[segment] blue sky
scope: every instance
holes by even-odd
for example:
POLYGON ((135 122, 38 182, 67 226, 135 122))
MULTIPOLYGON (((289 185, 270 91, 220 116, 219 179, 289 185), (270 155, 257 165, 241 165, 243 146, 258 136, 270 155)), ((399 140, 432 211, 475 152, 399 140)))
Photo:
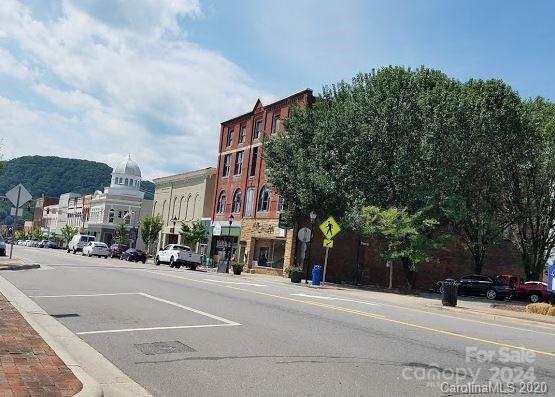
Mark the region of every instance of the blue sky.
POLYGON ((258 97, 268 101, 308 87, 319 93, 322 86, 389 64, 416 67, 423 65, 440 69, 449 75, 464 80, 471 78, 502 78, 524 97, 544 96, 555 100, 555 81, 552 76, 555 65, 555 1, 478 1, 432 0, 422 1, 296 0, 269 1, 179 0, 1 0, 0 5, 0 138, 5 159, 28 154, 54 155, 90 159, 114 164, 129 152, 137 160, 147 178, 215 165, 220 121, 251 109, 258 97))

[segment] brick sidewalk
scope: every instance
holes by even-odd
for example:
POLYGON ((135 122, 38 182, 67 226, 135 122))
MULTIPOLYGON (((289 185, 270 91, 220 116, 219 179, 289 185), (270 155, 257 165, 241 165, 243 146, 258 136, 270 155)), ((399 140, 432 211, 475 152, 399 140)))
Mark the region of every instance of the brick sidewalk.
POLYGON ((72 396, 82 389, 81 383, 63 362, 40 336, 26 321, 16 309, 0 293, 0 397, 25 396, 72 396))

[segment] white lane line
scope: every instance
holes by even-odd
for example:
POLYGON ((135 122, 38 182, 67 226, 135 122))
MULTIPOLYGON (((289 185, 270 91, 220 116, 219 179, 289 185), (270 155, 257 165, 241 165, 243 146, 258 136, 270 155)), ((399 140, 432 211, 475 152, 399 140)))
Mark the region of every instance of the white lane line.
POLYGON ((238 323, 215 315, 213 315, 193 308, 174 302, 160 298, 144 293, 140 293, 140 295, 147 297, 151 299, 171 305, 177 307, 211 318, 227 324, 228 325, 242 325, 238 323))
POLYGON ((297 294, 292 294, 290 295, 296 296, 305 297, 309 298, 326 300, 331 301, 344 301, 348 302, 357 303, 374 306, 378 305, 380 304, 369 302, 356 300, 345 298, 329 297, 325 296, 311 295, 299 293, 295 293, 297 294))
POLYGON ((245 285, 261 287, 266 287, 267 285, 253 283, 241 282, 226 281, 211 279, 204 279, 204 281, 208 281, 216 283, 228 284, 241 285, 245 285))
POLYGON ((31 298, 55 298, 76 297, 93 297, 108 296, 129 295, 140 295, 143 293, 137 292, 128 292, 124 293, 110 293, 88 294, 77 294, 55 295, 46 295, 28 296, 31 298))
POLYGON ((76 332, 76 335, 105 334, 108 333, 114 333, 133 332, 142 331, 165 330, 182 329, 199 328, 224 327, 242 325, 237 323, 231 324, 223 324, 201 325, 197 325, 175 326, 159 327, 139 328, 120 329, 106 330, 92 331, 76 332))

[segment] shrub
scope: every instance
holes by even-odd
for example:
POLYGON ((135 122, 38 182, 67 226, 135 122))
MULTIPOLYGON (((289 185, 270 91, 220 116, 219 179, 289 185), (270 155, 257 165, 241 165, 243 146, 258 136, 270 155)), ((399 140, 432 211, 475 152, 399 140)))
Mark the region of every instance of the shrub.
POLYGON ((526 312, 538 314, 551 316, 555 316, 555 306, 553 306, 547 303, 534 303, 526 306, 526 312))

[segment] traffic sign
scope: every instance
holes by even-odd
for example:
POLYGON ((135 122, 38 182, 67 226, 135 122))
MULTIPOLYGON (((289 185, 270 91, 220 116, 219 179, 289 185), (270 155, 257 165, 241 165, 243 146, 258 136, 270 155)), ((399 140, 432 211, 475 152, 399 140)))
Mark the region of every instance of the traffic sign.
POLYGON ((330 216, 320 225, 320 229, 324 235, 326 239, 330 239, 330 240, 342 230, 333 217, 334 216, 330 216))
POLYGON ((306 243, 310 241, 311 237, 311 232, 309 228, 305 227, 302 227, 298 232, 298 238, 301 242, 306 243))
POLYGON ((334 242, 333 244, 333 240, 329 239, 324 239, 323 242, 323 247, 328 248, 333 248, 334 242))
POLYGON ((552 265, 548 266, 548 271, 547 286, 547 290, 553 292, 555 288, 555 265, 552 265))
POLYGON ((11 201, 13 205, 19 208, 20 207, 27 202, 32 199, 31 195, 25 188, 22 184, 19 184, 6 193, 6 197, 11 201))

